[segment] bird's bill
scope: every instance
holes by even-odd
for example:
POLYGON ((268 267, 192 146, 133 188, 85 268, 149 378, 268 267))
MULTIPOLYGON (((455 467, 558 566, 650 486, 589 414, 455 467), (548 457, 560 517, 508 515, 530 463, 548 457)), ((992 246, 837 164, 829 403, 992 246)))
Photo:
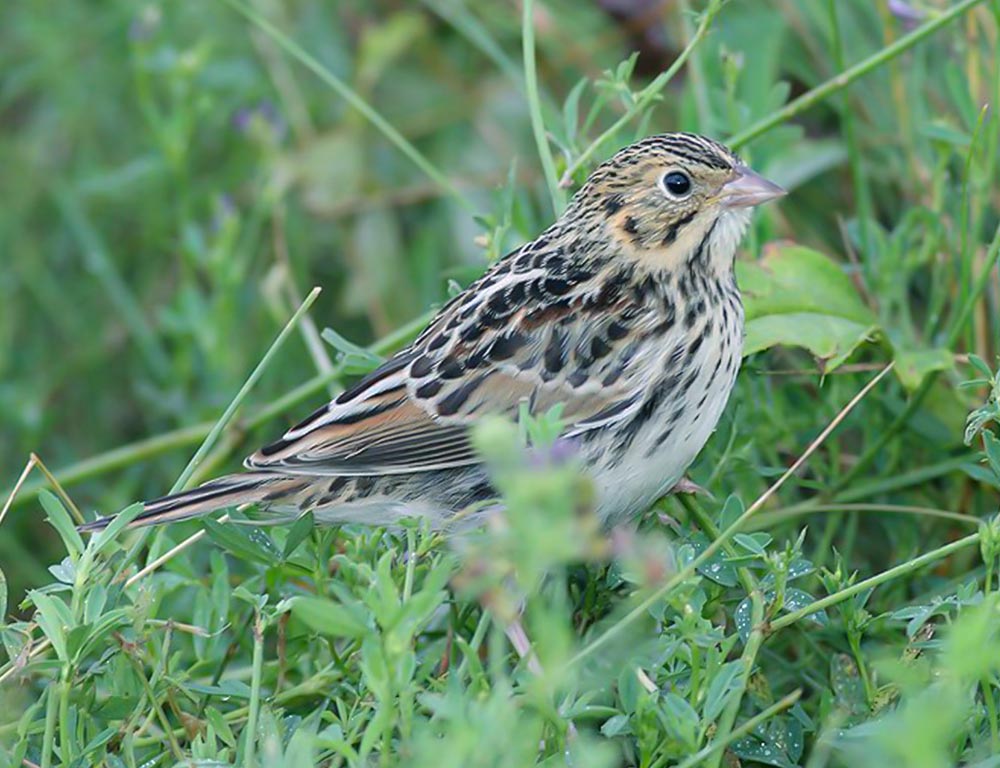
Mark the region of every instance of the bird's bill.
POLYGON ((741 165, 736 168, 734 177, 721 188, 721 199, 723 206, 732 208, 756 206, 787 194, 783 188, 761 176, 749 168, 741 165))

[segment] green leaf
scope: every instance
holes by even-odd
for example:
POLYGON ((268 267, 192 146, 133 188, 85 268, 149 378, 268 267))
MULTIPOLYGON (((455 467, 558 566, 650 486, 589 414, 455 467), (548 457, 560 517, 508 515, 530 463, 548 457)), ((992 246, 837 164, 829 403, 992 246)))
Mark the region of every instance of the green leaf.
POLYGON ((696 743, 696 734, 699 721, 698 714, 685 699, 673 692, 668 692, 663 696, 662 707, 666 728, 670 734, 678 738, 689 748, 693 747, 696 743))
MULTIPOLYGON (((815 598, 808 592, 795 588, 789 588, 785 590, 784 599, 783 610, 789 612, 798 610, 806 607, 815 602, 815 598)), ((805 617, 821 625, 826 625, 828 622, 828 616, 823 608, 813 613, 809 614, 805 617)))
POLYGON ((753 629, 752 614, 752 602, 750 597, 745 597, 738 605, 733 615, 735 626, 743 644, 747 642, 753 629))
POLYGON ((44 489, 39 495, 39 500, 46 513, 50 522, 57 531, 62 539, 71 558, 75 561, 83 551, 85 547, 82 539, 61 501, 54 494, 44 489))
POLYGON ((733 536, 733 541, 747 550, 758 556, 764 556, 766 552, 765 548, 757 538, 748 534, 738 533, 733 536))
POLYGON ((874 315, 861 299, 850 280, 839 265, 821 253, 801 246, 787 245, 769 249, 758 263, 737 263, 737 272, 744 299, 747 320, 744 353, 748 355, 779 345, 804 347, 822 362, 825 371, 833 370, 845 361, 860 344, 870 338, 878 329, 874 315))
POLYGON ((601 734, 607 738, 611 738, 630 733, 629 722, 629 715, 618 714, 613 716, 604 722, 600 729, 601 734))
POLYGON ((954 368, 954 358, 949 350, 942 348, 931 348, 927 349, 903 349, 895 352, 895 372, 901 382, 908 390, 913 391, 921 385, 928 374, 934 371, 945 371, 954 368))
POLYGON ((707 722, 713 722, 719 717, 734 692, 740 688, 739 676, 743 668, 743 662, 739 660, 726 663, 722 666, 713 678, 708 690, 703 711, 703 719, 707 722))
POLYGON ((722 530, 726 530, 744 513, 745 509, 742 501, 737 495, 730 495, 724 503, 720 518, 720 526, 722 530))
POLYGON ((252 693, 252 689, 246 683, 236 680, 224 680, 216 685, 210 685, 194 683, 189 683, 185 686, 190 691, 207 695, 220 697, 224 700, 231 698, 249 699, 252 693))
POLYGON ((350 358, 358 364, 373 368, 384 362, 384 358, 350 341, 328 326, 321 333, 322 339, 336 349, 344 359, 350 358))
POLYGON ((219 738, 230 747, 235 747, 237 743, 234 735, 231 729, 224 719, 221 713, 215 708, 210 706, 205 708, 205 714, 206 718, 219 738))
MULTIPOLYGON (((737 586, 738 578, 735 566, 728 562, 724 551, 720 550, 698 567, 698 573, 719 584, 729 587, 737 586)), ((700 532, 690 536, 689 541, 694 550, 696 556, 702 554, 710 544, 709 538, 700 532)))
POLYGON ((102 552, 110 547, 120 532, 142 512, 144 508, 142 503, 135 503, 122 510, 108 525, 105 529, 96 534, 92 540, 95 552, 102 552))
POLYGON ((982 433, 985 452, 991 468, 996 475, 1000 478, 1000 442, 993 432, 989 431, 983 431, 982 433))
POLYGON ((314 529, 315 524, 312 512, 307 512, 298 518, 288 531, 283 550, 283 558, 287 560, 314 529))
POLYGON ((67 632, 75 623, 68 607, 62 600, 36 590, 31 590, 28 594, 37 609, 35 619, 62 661, 67 661, 69 657, 66 639, 67 632))
POLYGON ((362 638, 370 632, 365 613, 359 606, 342 605, 323 598, 304 596, 297 596, 288 601, 287 605, 293 615, 315 631, 336 637, 353 638, 362 638))
POLYGON ((571 144, 575 142, 578 130, 579 120, 579 103, 582 93, 590 81, 586 78, 581 78, 573 87, 570 91, 564 103, 563 110, 563 118, 565 137, 571 144))
POLYGON ((214 520, 206 519, 204 525, 209 537, 218 544, 240 558, 250 562, 256 562, 263 565, 273 565, 280 561, 280 556, 273 551, 273 543, 265 536, 253 537, 253 532, 249 533, 242 530, 240 526, 232 524, 228 525, 220 523, 214 520), (264 538, 271 544, 270 548, 263 544, 264 538))
POLYGON ((968 354, 968 363, 974 367, 987 381, 993 377, 993 373, 988 365, 982 358, 975 354, 968 354))

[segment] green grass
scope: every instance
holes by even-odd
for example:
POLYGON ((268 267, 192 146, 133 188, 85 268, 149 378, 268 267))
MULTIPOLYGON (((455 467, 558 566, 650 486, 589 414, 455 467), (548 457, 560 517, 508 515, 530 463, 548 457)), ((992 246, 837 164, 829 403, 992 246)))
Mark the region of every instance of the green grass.
POLYGON ((15 5, 0 28, 0 425, 0 488, 12 489, 34 451, 66 492, 63 497, 35 464, 0 524, 0 765, 521 766, 998 766, 1000 749, 1000 437, 1000 386, 995 378, 1000 334, 1000 116, 1000 20, 998 0, 914 0, 915 22, 867 0, 695 0, 655 4, 629 25, 583 2, 244 2, 132 4, 119 1, 46 13, 15 5), (117 529, 85 541, 74 532, 75 511, 113 513, 166 490, 219 474, 416 335, 430 311, 497 257, 540 231, 594 164, 635 137, 670 129, 698 130, 728 141, 792 194, 758 214, 740 262, 751 349, 724 420, 690 474, 714 496, 664 498, 631 529, 607 537, 588 515, 586 472, 543 451, 525 461, 521 431, 547 445, 559 428, 551 418, 485 426, 478 438, 509 509, 503 525, 449 543, 425 529, 313 528, 310 517, 280 528, 194 521, 147 533, 117 529), (543 671, 535 675, 514 655, 503 629, 521 611, 543 671))

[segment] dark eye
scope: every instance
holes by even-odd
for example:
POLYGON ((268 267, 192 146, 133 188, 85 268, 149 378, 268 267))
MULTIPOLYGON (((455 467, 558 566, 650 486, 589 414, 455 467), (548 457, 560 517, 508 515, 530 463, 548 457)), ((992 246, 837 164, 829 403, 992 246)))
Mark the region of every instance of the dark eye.
POLYGON ((688 175, 680 171, 670 171, 663 176, 661 180, 662 186, 667 193, 674 197, 682 197, 689 193, 691 188, 691 181, 688 175))

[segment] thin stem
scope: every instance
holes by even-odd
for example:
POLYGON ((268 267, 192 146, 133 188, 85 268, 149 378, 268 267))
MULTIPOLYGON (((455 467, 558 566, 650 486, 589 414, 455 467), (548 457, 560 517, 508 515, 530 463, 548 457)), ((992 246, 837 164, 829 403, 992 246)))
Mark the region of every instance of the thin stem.
POLYGON ((796 517, 803 515, 825 512, 881 512, 899 514, 906 514, 946 519, 977 526, 982 520, 972 515, 926 507, 872 503, 840 503, 820 504, 805 502, 803 503, 759 515, 754 522, 754 529, 766 528, 796 517))
MULTIPOLYGON (((824 495, 829 498, 849 486, 853 480, 877 458, 885 447, 906 424, 922 403, 936 381, 940 372, 932 371, 926 377, 905 407, 868 447, 857 461, 824 495)), ((948 348, 953 347, 967 320, 987 286, 1000 254, 1000 226, 998 226, 987 253, 986 263, 978 276, 961 309, 955 317, 944 344, 948 348)))
POLYGON ((264 621, 259 611, 257 610, 253 626, 253 646, 251 688, 246 728, 245 730, 246 736, 244 752, 244 764, 251 768, 256 768, 256 757, 257 725, 259 716, 263 659, 263 643, 264 621))
POLYGON ((956 4, 881 50, 788 103, 785 107, 760 120, 729 139, 728 144, 736 150, 758 136, 797 115, 885 63, 909 49, 984 0, 962 0, 956 4))
MULTIPOLYGON (((871 226, 872 216, 869 186, 866 180, 854 114, 852 110, 848 90, 845 86, 843 94, 841 120, 846 141, 854 194, 857 208, 861 243, 862 264, 869 282, 871 277, 873 251, 871 245, 871 226)), ((845 69, 844 47, 836 0, 827 0, 829 14, 831 23, 832 45, 836 68, 845 69)))
POLYGON ((54 748, 56 723, 58 715, 59 704, 57 694, 60 685, 53 682, 47 687, 46 708, 46 715, 43 736, 41 760, 41 768, 51 768, 54 748))
POLYGON ((728 734, 725 739, 715 741, 676 766, 676 768, 693 768, 710 755, 724 749, 732 743, 755 730, 761 723, 765 722, 779 713, 793 706, 801 698, 802 690, 796 690, 748 720, 728 734))
POLYGON ((133 667, 136 676, 139 680, 143 688, 152 710, 151 716, 155 715, 168 739, 172 751, 177 761, 183 761, 184 757, 177 738, 177 734, 171 729, 169 720, 155 695, 151 685, 145 674, 142 664, 130 653, 126 651, 124 655, 133 667))
POLYGON ((804 607, 781 616, 770 623, 769 632, 773 633, 792 624, 805 617, 837 604, 855 595, 912 572, 926 565, 967 547, 978 544, 981 535, 977 532, 938 548, 821 599, 815 601, 804 607))
MULTIPOLYGON (((470 649, 474 652, 478 651, 484 640, 492 619, 489 611, 483 610, 478 623, 469 644, 470 649)), ((467 656, 462 661, 456 674, 457 680, 462 680, 466 674, 469 664, 467 656)))
POLYGON ((546 133, 539 93, 536 66, 534 27, 533 0, 522 0, 522 46, 525 77, 525 89, 533 133, 554 210, 557 215, 565 206, 565 194, 559 183, 551 150, 546 133))
POLYGON ((469 201, 439 169, 354 90, 295 42, 261 15, 238 0, 224 0, 305 67, 311 71, 370 122, 392 143, 424 173, 450 195, 470 214, 475 213, 475 209, 469 201))
MULTIPOLYGON (((763 621, 764 605, 763 597, 759 591, 754 591, 751 596, 751 626, 753 627, 741 657, 743 668, 740 679, 740 685, 736 693, 728 704, 720 719, 716 736, 716 741, 724 741, 731 732, 742 703, 743 697, 749 686, 751 676, 756 659, 764 639, 764 634, 762 626, 763 621)), ((708 768, 717 768, 722 758, 722 752, 717 750, 707 762, 708 768)))
POLYGON ((29 458, 13 487, 7 496, 7 498, 0 512, 0 524, 2 524, 14 500, 27 478, 35 464, 35 457, 33 453, 29 458))
POLYGON ((305 314, 318 297, 322 289, 315 286, 286 324, 221 416, 212 428, 171 489, 172 493, 183 489, 191 475, 211 449, 225 428, 233 418, 240 405, 263 374, 269 364, 288 336, 296 327, 300 318, 305 314))
MULTIPOLYGON (((714 121, 708 95, 710 90, 706 82, 706 78, 700 54, 693 48, 689 58, 689 73, 698 119, 699 130, 709 135, 714 134, 714 121)), ((681 0, 678 4, 678 14, 682 30, 689 46, 694 39, 696 33, 691 20, 693 15, 689 0, 681 0)))

